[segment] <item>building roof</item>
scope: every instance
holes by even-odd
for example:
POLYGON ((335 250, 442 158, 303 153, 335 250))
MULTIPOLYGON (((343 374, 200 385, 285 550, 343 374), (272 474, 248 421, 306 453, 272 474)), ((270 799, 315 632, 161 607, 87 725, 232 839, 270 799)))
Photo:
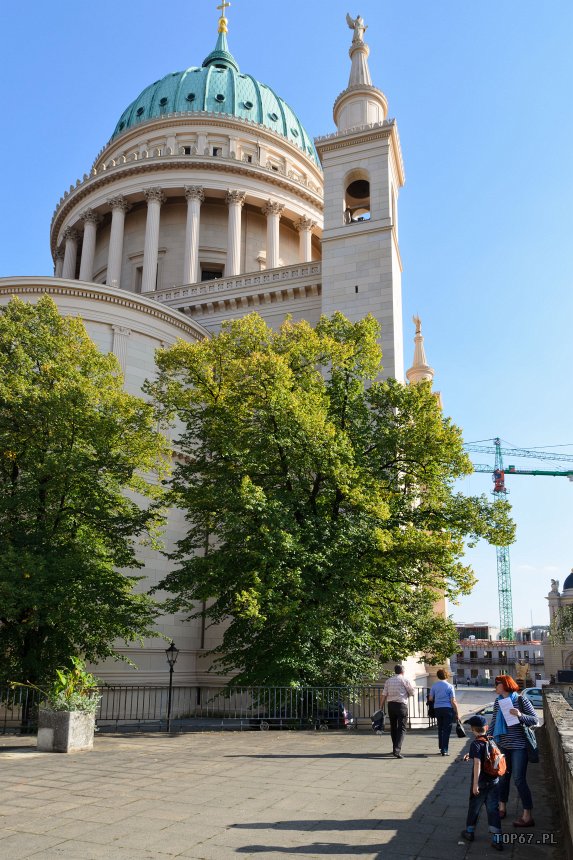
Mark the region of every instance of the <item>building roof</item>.
POLYGON ((176 112, 195 114, 208 113, 217 113, 260 124, 281 135, 295 145, 320 166, 320 162, 313 141, 290 106, 267 85, 258 81, 250 75, 241 73, 238 65, 228 48, 226 35, 223 31, 218 37, 215 48, 205 59, 201 67, 191 67, 185 70, 169 74, 145 88, 120 116, 111 139, 145 121, 176 112))
POLYGON ((569 575, 568 575, 563 584, 563 590, 572 589, 573 589, 573 569, 569 575))

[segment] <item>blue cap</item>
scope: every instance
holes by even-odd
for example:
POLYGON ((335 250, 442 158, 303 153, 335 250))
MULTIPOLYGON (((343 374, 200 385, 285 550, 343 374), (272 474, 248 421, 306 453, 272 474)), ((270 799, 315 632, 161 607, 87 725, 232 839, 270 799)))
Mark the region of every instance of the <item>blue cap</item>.
POLYGON ((480 715, 475 715, 464 721, 471 727, 478 727, 482 728, 486 726, 487 722, 486 718, 480 715))

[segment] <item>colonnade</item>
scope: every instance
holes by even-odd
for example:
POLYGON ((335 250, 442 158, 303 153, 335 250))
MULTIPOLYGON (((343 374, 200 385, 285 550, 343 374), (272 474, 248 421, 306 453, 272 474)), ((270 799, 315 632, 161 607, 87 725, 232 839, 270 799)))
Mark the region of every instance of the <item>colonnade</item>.
MULTIPOLYGON (((148 293, 155 291, 159 244, 160 212, 166 197, 161 187, 144 189, 147 207, 141 292, 148 293)), ((199 280, 199 245, 201 204, 205 201, 205 190, 199 186, 184 186, 187 208, 182 284, 195 283, 199 280)), ((106 284, 113 287, 121 287, 125 217, 132 205, 122 194, 106 200, 112 212, 108 258, 106 284)), ((247 193, 229 189, 225 198, 228 209, 228 231, 225 276, 240 275, 242 212, 247 193)), ((96 245, 97 229, 102 217, 92 209, 86 209, 78 219, 84 226, 79 278, 84 281, 92 281, 96 245)), ((261 209, 267 220, 266 249, 266 268, 278 268, 280 257, 280 221, 285 205, 269 199, 261 209)), ((55 276, 70 279, 75 277, 78 248, 81 233, 75 226, 65 229, 63 247, 56 252, 55 276)), ((317 223, 303 215, 294 225, 299 234, 300 262, 310 262, 312 258, 312 231, 317 223)))

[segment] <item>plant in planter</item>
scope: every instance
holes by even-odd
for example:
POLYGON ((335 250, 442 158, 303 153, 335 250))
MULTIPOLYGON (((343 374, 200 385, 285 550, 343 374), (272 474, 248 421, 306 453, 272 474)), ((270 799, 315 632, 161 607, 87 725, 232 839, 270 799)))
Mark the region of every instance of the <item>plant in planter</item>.
POLYGON ((72 656, 70 661, 72 668, 56 670, 56 677, 51 686, 44 690, 32 684, 23 684, 13 683, 12 686, 25 686, 37 690, 43 697, 39 708, 37 749, 41 752, 72 752, 92 748, 95 728, 95 716, 101 697, 98 692, 98 680, 85 669, 85 665, 81 659, 72 656))

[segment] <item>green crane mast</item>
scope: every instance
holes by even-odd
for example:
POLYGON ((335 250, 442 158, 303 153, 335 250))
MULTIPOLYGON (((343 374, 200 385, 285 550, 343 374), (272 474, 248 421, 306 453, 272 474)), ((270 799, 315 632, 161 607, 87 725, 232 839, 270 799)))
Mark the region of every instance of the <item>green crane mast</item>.
MULTIPOLYGON (((500 438, 494 438, 492 447, 476 444, 465 444, 465 449, 469 452, 495 454, 495 461, 492 477, 494 485, 493 494, 495 498, 505 499, 508 493, 505 483, 505 475, 509 474, 557 476, 567 477, 573 481, 573 470, 550 471, 546 470, 525 470, 517 469, 511 464, 505 471, 503 463, 503 453, 519 457, 533 458, 538 460, 567 461, 571 463, 573 456, 569 454, 558 454, 545 451, 515 448, 502 450, 500 438)), ((500 638, 509 641, 515 641, 515 635, 513 625, 513 607, 509 547, 496 546, 498 590, 500 626, 500 638)), ((492 472, 491 467, 481 464, 474 464, 474 472, 492 472)))

